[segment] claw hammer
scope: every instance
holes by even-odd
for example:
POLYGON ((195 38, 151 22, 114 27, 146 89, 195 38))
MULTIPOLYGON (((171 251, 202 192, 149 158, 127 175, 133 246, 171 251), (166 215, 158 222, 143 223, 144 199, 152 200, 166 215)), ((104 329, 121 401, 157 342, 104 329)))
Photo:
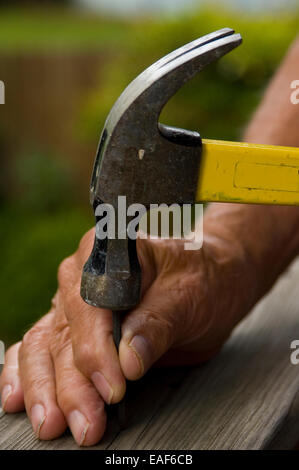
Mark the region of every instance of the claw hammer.
MULTIPOLYGON (((90 188, 90 201, 98 220, 96 209, 101 202, 111 204, 117 212, 117 200, 119 195, 126 196, 127 204, 141 203, 148 209, 151 203, 160 204, 208 202, 226 202, 299 205, 299 149, 295 148, 201 139, 199 133, 167 126, 157 122, 161 111, 170 98, 188 81, 205 67, 240 45, 242 37, 227 27, 195 40, 168 54, 149 67, 130 83, 115 103, 108 116, 103 129, 95 161, 90 188)), ((117 348, 121 337, 121 315, 132 308, 140 301, 141 274, 136 249, 136 242, 126 235, 113 239, 99 239, 96 235, 92 252, 83 269, 81 288, 81 296, 90 305, 113 310, 114 338, 117 348)))

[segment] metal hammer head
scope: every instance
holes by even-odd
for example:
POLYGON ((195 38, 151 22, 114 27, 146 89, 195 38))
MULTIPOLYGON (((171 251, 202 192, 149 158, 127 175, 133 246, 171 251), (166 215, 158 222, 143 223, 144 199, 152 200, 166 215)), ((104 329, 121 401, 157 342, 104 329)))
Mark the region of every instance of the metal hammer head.
POLYGON ((166 138, 159 128, 158 119, 162 109, 169 100, 182 86, 207 65, 226 54, 241 43, 241 36, 226 28, 198 39, 172 52, 153 64, 142 73, 127 87, 111 109, 105 124, 101 138, 93 173, 91 188, 91 202, 97 199, 114 204, 118 195, 127 195, 128 204, 137 202, 146 205, 152 203, 192 202, 194 197, 193 190, 194 168, 184 145, 177 145, 166 138), (139 158, 139 150, 143 150, 143 159, 139 158), (186 176, 193 178, 186 184, 186 176), (162 182, 158 186, 157 181, 162 182))
MULTIPOLYGON (((117 208, 118 196, 126 196, 127 204, 139 203, 147 207, 151 204, 194 203, 195 199, 200 156, 201 139, 198 133, 167 127, 157 122, 163 107, 182 85, 188 81, 205 67, 236 47, 242 42, 241 36, 229 28, 225 28, 202 37, 172 52, 153 64, 132 81, 115 103, 108 116, 101 136, 91 180, 90 199, 94 209, 100 202, 108 203, 117 208)), ((96 240, 92 253, 84 268, 81 287, 81 294, 84 300, 92 305, 114 309, 128 309, 138 303, 140 290, 140 273, 135 244, 130 240, 96 240)))

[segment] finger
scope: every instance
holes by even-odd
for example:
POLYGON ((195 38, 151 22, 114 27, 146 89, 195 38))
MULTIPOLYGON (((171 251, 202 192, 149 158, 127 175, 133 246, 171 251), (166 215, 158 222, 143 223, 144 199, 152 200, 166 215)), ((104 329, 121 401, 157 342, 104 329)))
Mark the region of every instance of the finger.
MULTIPOLYGON (((84 302, 80 295, 80 284, 82 267, 90 253, 94 238, 94 228, 85 234, 75 255, 64 260, 59 269, 58 278, 60 289, 58 298, 62 304, 61 309, 63 309, 71 329, 71 335, 75 365, 87 378, 91 380, 107 404, 115 403, 121 400, 124 395, 126 387, 125 379, 120 366, 118 354, 114 343, 113 336, 112 311, 92 307, 84 302)), ((138 255, 143 272, 142 281, 142 287, 143 291, 148 288, 154 278, 155 270, 151 244, 144 240, 137 239, 138 255)))
POLYGON ((21 382, 23 387, 26 410, 32 424, 34 431, 38 438, 45 440, 53 439, 61 435, 66 430, 66 422, 64 416, 57 403, 56 396, 55 376, 52 362, 49 350, 49 338, 52 325, 53 314, 50 313, 44 317, 25 335, 19 351, 19 358, 21 382))
MULTIPOLYGON (((83 302, 79 293, 79 285, 81 274, 80 268, 89 254, 94 237, 94 229, 91 229, 81 240, 79 248, 74 257, 67 259, 59 269, 59 281, 61 288, 61 295, 64 299, 64 311, 71 328, 71 332, 74 358, 77 368, 92 381, 107 404, 119 402, 124 397, 126 386, 125 379, 120 367, 118 354, 113 339, 112 311, 92 307, 83 302), (72 282, 72 289, 70 289, 70 278, 72 282)), ((152 247, 148 240, 137 239, 137 246, 138 256, 142 271, 142 291, 148 290, 155 276, 155 264, 152 247)))
POLYGON ((24 396, 19 373, 18 356, 19 349, 21 345, 21 341, 11 347, 7 352, 5 358, 5 362, 3 370, 0 379, 0 384, 1 402, 3 410, 8 413, 13 413, 18 412, 24 410, 24 396))
POLYGON ((115 403, 121 400, 125 392, 126 384, 119 362, 118 354, 113 339, 113 334, 112 313, 110 310, 95 308, 85 303, 80 296, 80 276, 72 279, 70 283, 70 271, 75 272, 78 268, 74 256, 64 261, 60 267, 59 272, 59 280, 60 290, 58 298, 59 308, 64 310, 71 332, 71 338, 75 365, 85 377, 92 381, 100 394, 107 404, 115 403))
POLYGON ((125 376, 130 380, 138 380, 174 343, 182 327, 183 312, 183 308, 179 292, 176 293, 175 298, 172 291, 165 291, 157 279, 145 294, 141 302, 124 320, 122 328, 122 339, 120 343, 119 353, 122 370, 125 376))
POLYGON ((70 336, 68 331, 63 337, 54 336, 51 349, 55 371, 57 398, 60 408, 67 420, 68 424, 77 443, 81 446, 88 446, 96 444, 104 434, 106 426, 106 415, 104 407, 104 402, 93 385, 74 365, 70 336), (68 337, 67 341, 64 340, 68 337))
POLYGON ((92 381, 100 394, 107 404, 115 403, 121 400, 124 395, 126 387, 125 379, 121 370, 118 355, 113 338, 112 312, 108 310, 95 308, 88 305, 81 299, 77 290, 65 303, 65 309, 71 330, 72 341, 74 360, 77 367, 88 379, 92 381))

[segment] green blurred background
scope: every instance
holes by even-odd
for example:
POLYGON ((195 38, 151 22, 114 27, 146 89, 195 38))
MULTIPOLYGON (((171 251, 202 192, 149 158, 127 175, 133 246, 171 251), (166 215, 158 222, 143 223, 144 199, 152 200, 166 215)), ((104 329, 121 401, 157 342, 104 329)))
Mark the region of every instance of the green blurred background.
POLYGON ((0 107, 0 152, 1 157, 0 196, 0 233, 2 268, 0 272, 1 305, 0 322, 0 338, 8 344, 18 339, 31 324, 47 311, 56 288, 56 273, 59 262, 76 249, 79 239, 94 222, 88 203, 88 185, 98 139, 107 113, 122 90, 136 75, 155 60, 177 47, 213 30, 228 26, 233 28, 243 36, 244 44, 217 63, 212 65, 189 83, 172 99, 162 113, 161 122, 197 130, 206 138, 239 139, 268 82, 298 30, 299 11, 292 2, 263 1, 263 9, 259 2, 226 1, 205 3, 200 1, 162 2, 132 2, 78 0, 74 2, 9 2, 0 8, 0 80, 4 81, 6 89, 6 103, 0 107))

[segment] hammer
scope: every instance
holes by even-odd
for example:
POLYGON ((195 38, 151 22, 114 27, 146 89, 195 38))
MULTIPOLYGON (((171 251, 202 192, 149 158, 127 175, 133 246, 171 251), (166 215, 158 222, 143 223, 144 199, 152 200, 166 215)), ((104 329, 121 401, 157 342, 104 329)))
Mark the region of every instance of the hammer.
MULTIPOLYGON (((97 152, 90 187, 90 201, 96 216, 96 223, 102 219, 97 214, 97 207, 103 203, 112 205, 118 216, 118 196, 126 196, 127 205, 138 203, 148 209, 151 204, 191 204, 210 201, 271 204, 299 204, 299 150, 294 148, 267 146, 243 143, 205 140, 197 132, 166 126, 158 122, 161 111, 170 98, 188 81, 205 67, 240 45, 243 39, 231 29, 225 28, 195 40, 168 54, 149 67, 130 83, 115 103, 106 120, 97 152)), ((81 296, 90 305, 113 310, 114 340, 118 348, 121 336, 121 316, 138 304, 140 299, 141 273, 136 250, 136 240, 128 237, 127 230, 118 228, 116 237, 103 239, 96 235, 92 252, 83 269, 81 288, 81 296)))

